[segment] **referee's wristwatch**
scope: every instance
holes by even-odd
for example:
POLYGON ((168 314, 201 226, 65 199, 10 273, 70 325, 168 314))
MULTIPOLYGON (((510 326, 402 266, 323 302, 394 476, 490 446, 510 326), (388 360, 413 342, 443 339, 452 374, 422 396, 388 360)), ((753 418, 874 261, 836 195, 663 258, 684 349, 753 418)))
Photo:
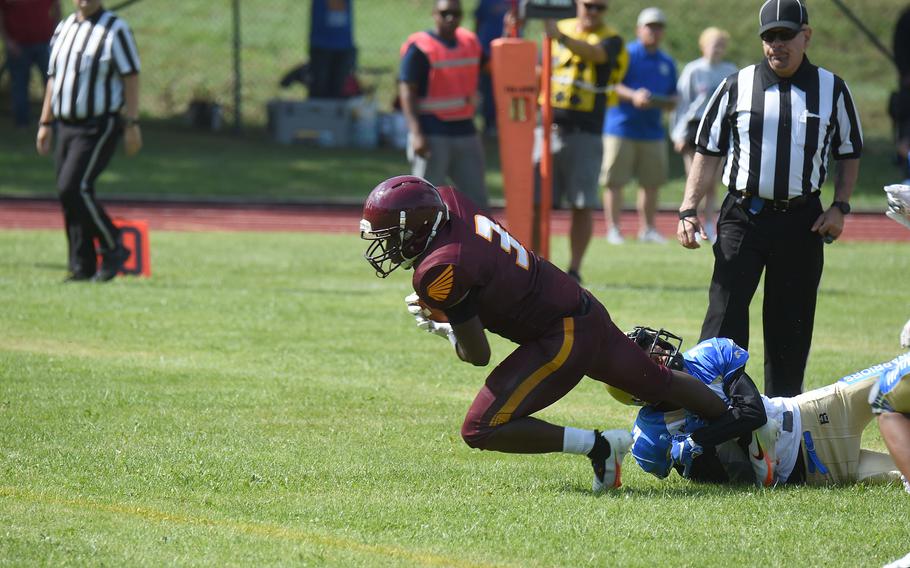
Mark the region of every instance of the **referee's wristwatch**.
POLYGON ((831 206, 837 208, 843 215, 847 215, 851 212, 851 208, 849 203, 845 201, 834 201, 831 206))

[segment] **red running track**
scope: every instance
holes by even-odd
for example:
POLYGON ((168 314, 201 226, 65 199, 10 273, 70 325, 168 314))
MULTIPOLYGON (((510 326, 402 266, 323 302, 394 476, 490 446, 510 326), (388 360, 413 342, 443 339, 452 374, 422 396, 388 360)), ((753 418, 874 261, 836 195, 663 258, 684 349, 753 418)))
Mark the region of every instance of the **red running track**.
MULTIPOLYGON (((352 206, 216 204, 196 204, 165 202, 114 202, 107 206, 108 212, 114 217, 146 220, 151 230, 184 231, 233 231, 358 233, 360 207, 352 206)), ((0 229, 62 229, 62 217, 58 202, 49 200, 29 199, 2 199, 0 203, 0 229)), ((859 213, 848 216, 842 241, 899 241, 910 242, 910 231, 880 213, 859 213)), ((674 237, 678 221, 675 212, 660 212, 657 218, 657 229, 670 240, 674 237)), ((567 211, 554 211, 552 215, 552 233, 558 235, 566 235, 569 227, 569 215, 567 211)), ((628 237, 634 238, 637 230, 637 215, 633 212, 624 212, 621 221, 621 231, 628 237)), ((595 213, 595 235, 605 235, 605 226, 602 214, 595 213)), ((494 210, 494 214, 502 218, 502 212, 494 210)))

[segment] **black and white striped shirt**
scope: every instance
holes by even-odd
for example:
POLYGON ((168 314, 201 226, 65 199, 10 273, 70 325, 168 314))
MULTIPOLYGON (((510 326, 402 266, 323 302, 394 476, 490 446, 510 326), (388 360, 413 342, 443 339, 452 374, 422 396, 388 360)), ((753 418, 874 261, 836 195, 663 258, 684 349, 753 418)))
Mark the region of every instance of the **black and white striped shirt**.
POLYGON ((860 157, 863 143, 860 120, 847 85, 841 78, 822 68, 812 65, 806 57, 793 76, 784 80, 775 74, 766 60, 759 64, 747 67, 728 77, 716 90, 702 119, 697 136, 697 151, 704 154, 727 157, 722 181, 732 191, 743 192, 774 200, 785 200, 820 190, 826 178, 829 151, 838 160, 860 157))
POLYGON ((62 120, 79 121, 118 112, 125 104, 122 77, 138 73, 140 69, 139 56, 132 33, 125 21, 109 11, 100 10, 91 17, 79 22, 75 13, 67 18, 58 25, 51 41, 51 51, 48 74, 53 80, 51 109, 55 117, 62 120))

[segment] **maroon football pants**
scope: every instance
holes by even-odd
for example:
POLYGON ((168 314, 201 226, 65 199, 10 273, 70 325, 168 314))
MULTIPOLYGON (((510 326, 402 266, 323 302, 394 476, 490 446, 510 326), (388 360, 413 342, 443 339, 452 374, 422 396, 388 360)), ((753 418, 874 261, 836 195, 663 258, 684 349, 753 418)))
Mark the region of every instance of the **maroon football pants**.
POLYGON ((588 293, 588 309, 581 314, 561 319, 537 339, 520 345, 493 370, 470 407, 462 427, 462 436, 469 446, 483 449, 486 440, 498 427, 518 418, 526 417, 554 403, 573 389, 585 375, 623 390, 642 400, 655 403, 661 401, 672 379, 669 369, 655 363, 614 324, 604 306, 588 293))

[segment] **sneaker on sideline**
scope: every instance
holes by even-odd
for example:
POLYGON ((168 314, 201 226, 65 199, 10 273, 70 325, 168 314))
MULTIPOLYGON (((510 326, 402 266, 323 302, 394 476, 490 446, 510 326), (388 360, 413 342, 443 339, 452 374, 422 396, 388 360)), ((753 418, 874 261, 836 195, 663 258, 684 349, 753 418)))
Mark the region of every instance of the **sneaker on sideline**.
POLYGON ((662 244, 666 243, 666 239, 653 227, 649 227, 639 232, 638 237, 639 242, 645 243, 649 243, 662 244))
POLYGON ((609 244, 616 245, 620 245, 624 244, 625 240, 616 226, 611 226, 607 233, 606 239, 609 244))

